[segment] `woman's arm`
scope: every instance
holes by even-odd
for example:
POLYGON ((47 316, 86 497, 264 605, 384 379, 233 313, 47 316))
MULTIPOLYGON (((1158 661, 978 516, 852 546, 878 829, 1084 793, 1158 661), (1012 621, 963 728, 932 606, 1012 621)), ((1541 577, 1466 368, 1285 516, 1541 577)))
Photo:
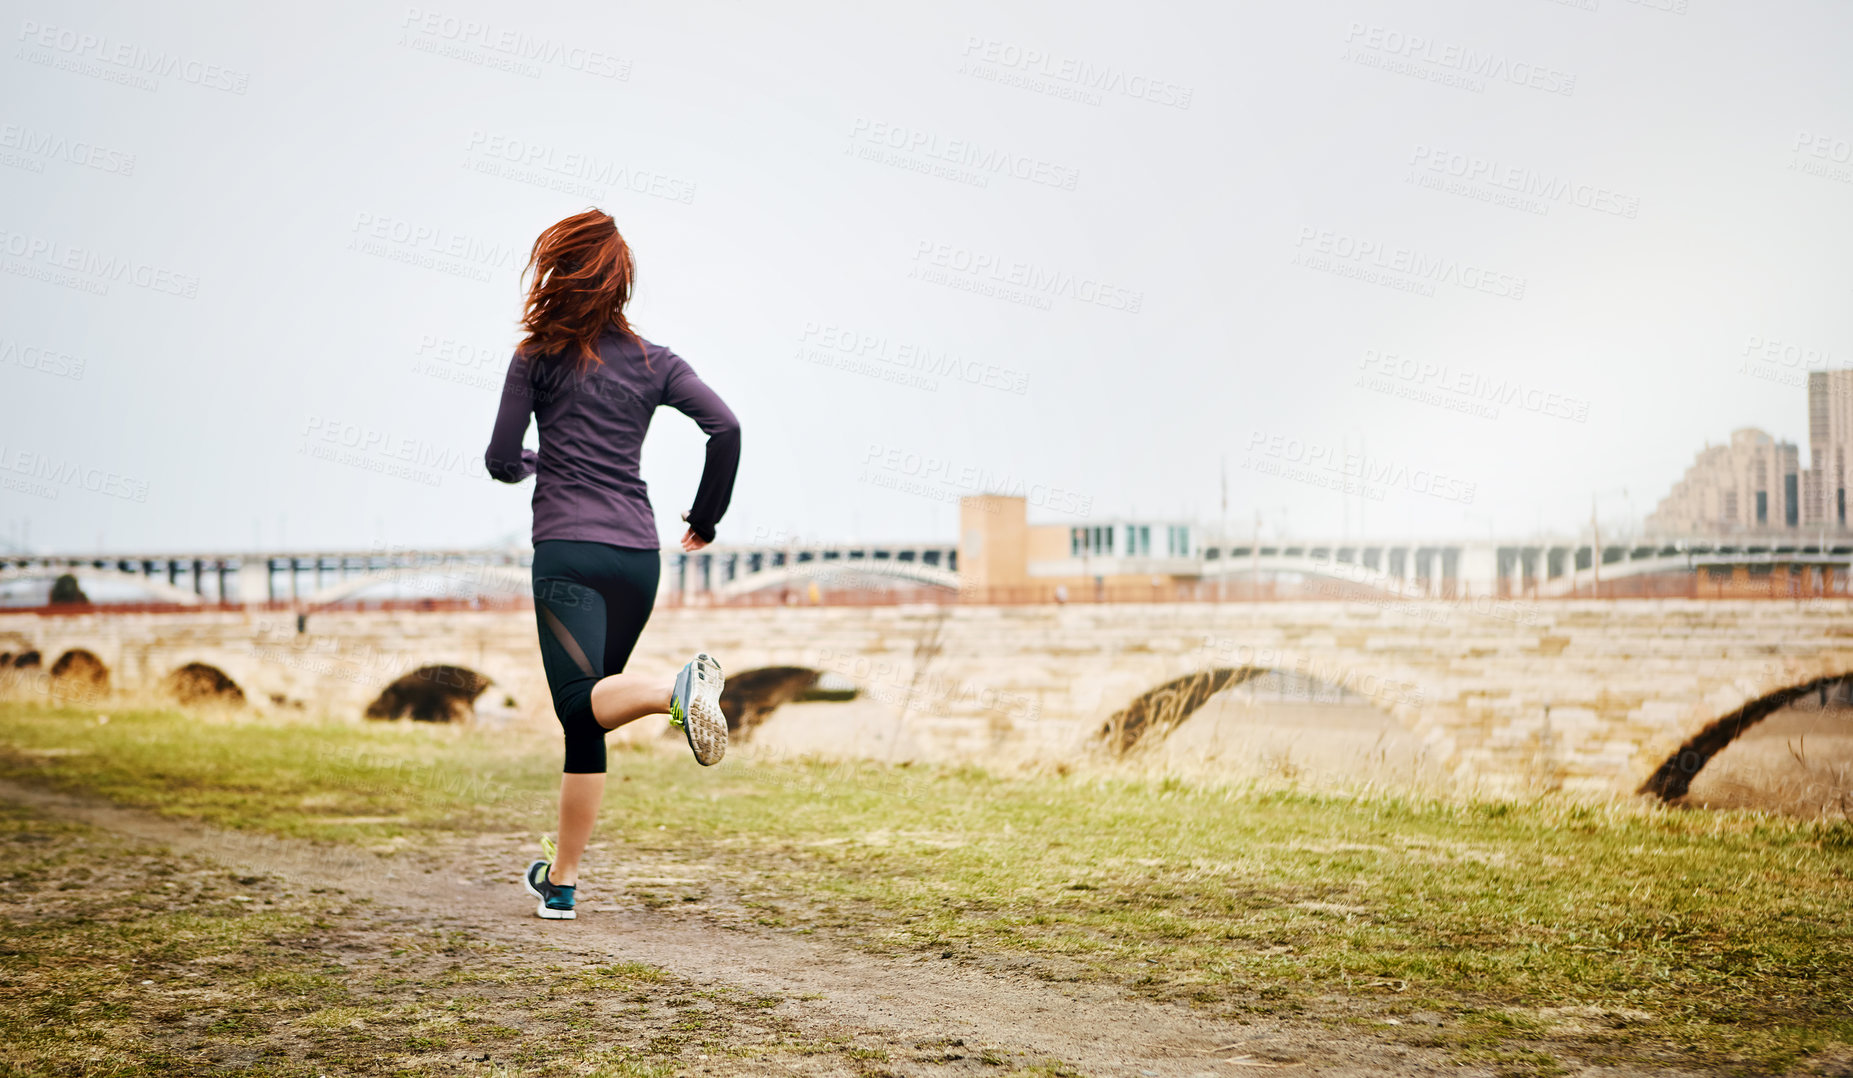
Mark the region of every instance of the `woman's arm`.
POLYGON ((485 466, 493 478, 508 483, 517 483, 535 473, 539 455, 522 447, 531 412, 532 396, 528 378, 529 364, 517 351, 512 359, 506 375, 498 412, 490 442, 485 455, 485 466))
POLYGON ((693 419, 708 438, 704 468, 693 504, 683 517, 689 523, 689 530, 705 544, 713 541, 716 526, 729 506, 740 457, 741 434, 739 421, 719 396, 698 377, 680 357, 668 352, 666 358, 670 365, 663 402, 693 419))

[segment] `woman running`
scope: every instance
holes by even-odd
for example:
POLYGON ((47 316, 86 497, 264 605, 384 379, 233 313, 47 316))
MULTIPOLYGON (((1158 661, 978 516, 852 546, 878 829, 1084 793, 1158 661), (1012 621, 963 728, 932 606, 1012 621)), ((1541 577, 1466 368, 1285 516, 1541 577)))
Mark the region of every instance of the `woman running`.
POLYGON ((543 919, 573 919, 578 864, 593 829, 606 782, 605 732, 646 716, 667 713, 683 730, 698 762, 711 766, 725 755, 728 730, 719 705, 724 676, 716 660, 698 653, 668 686, 648 675, 623 672, 656 597, 662 557, 655 519, 639 469, 642 443, 656 407, 666 404, 688 416, 708 435, 705 465, 680 547, 695 552, 713 541, 716 525, 728 507, 739 459, 740 425, 730 410, 679 356, 634 334, 625 315, 634 280, 633 256, 610 216, 593 208, 545 229, 533 246, 527 270, 532 276, 522 322, 527 334, 511 359, 485 464, 492 477, 511 484, 537 474, 533 500, 533 586, 540 652, 566 745, 556 843, 542 839, 546 859, 532 863, 524 879, 543 919), (521 447, 531 414, 539 421, 540 452, 521 447))

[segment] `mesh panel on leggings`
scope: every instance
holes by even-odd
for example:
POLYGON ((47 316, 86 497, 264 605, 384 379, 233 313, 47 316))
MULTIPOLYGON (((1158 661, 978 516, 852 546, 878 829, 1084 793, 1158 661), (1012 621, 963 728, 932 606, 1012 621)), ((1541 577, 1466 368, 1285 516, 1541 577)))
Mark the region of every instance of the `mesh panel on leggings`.
POLYGON ((568 656, 585 675, 592 676, 595 671, 585 652, 558 616, 544 604, 537 604, 546 624, 568 656))

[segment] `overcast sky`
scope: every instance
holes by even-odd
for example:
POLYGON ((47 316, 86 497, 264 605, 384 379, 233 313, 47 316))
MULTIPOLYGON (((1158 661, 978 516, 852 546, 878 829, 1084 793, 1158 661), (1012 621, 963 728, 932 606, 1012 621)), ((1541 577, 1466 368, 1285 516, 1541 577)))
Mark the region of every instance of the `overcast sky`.
MULTIPOLYGON (((493 485, 480 468, 520 304, 519 265, 538 230, 591 204, 613 213, 640 260, 633 324, 686 358, 743 419, 744 460, 722 540, 954 538, 960 494, 1025 492, 1035 521, 1221 520, 1224 466, 1231 528, 1301 536, 1472 537, 1575 533, 1596 501, 1606 522, 1648 512, 1705 443, 1753 425, 1806 446, 1805 370, 1853 365, 1853 8, 1843 2, 1459 0, 1160 4, 481 3, 144 4, 8 1, 0 101, 0 542, 63 551, 478 545, 527 539, 531 488, 493 485)), ((694 493, 703 440, 689 420, 660 411, 644 460, 664 538, 694 493)))

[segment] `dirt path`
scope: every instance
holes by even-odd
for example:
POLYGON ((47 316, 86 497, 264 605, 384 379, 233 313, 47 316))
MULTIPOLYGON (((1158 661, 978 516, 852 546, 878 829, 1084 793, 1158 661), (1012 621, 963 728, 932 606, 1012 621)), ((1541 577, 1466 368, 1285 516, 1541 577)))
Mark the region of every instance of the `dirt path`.
MULTIPOLYGON (((892 1073, 942 1074, 974 1067, 1061 1064, 1101 1078, 1192 1078, 1279 1069, 1297 1074, 1476 1073, 1438 1055, 1335 1030, 1295 1027, 1268 1019, 1245 1025, 1209 1020, 1185 1008, 1131 998, 1111 986, 1049 983, 1008 969, 1008 959, 882 957, 845 946, 829 937, 763 928, 735 901, 724 877, 709 878, 700 902, 611 905, 589 895, 576 922, 548 922, 532 917, 532 901, 511 877, 524 863, 525 836, 480 836, 443 847, 388 855, 218 829, 0 781, 0 797, 40 812, 218 862, 233 869, 371 899, 379 917, 465 931, 528 954, 543 949, 585 963, 636 962, 658 967, 700 986, 784 997, 780 1012, 807 1029, 884 1047, 892 1073)), ((649 876, 665 866, 629 865, 623 869, 631 884, 676 887, 689 879, 649 876)))

